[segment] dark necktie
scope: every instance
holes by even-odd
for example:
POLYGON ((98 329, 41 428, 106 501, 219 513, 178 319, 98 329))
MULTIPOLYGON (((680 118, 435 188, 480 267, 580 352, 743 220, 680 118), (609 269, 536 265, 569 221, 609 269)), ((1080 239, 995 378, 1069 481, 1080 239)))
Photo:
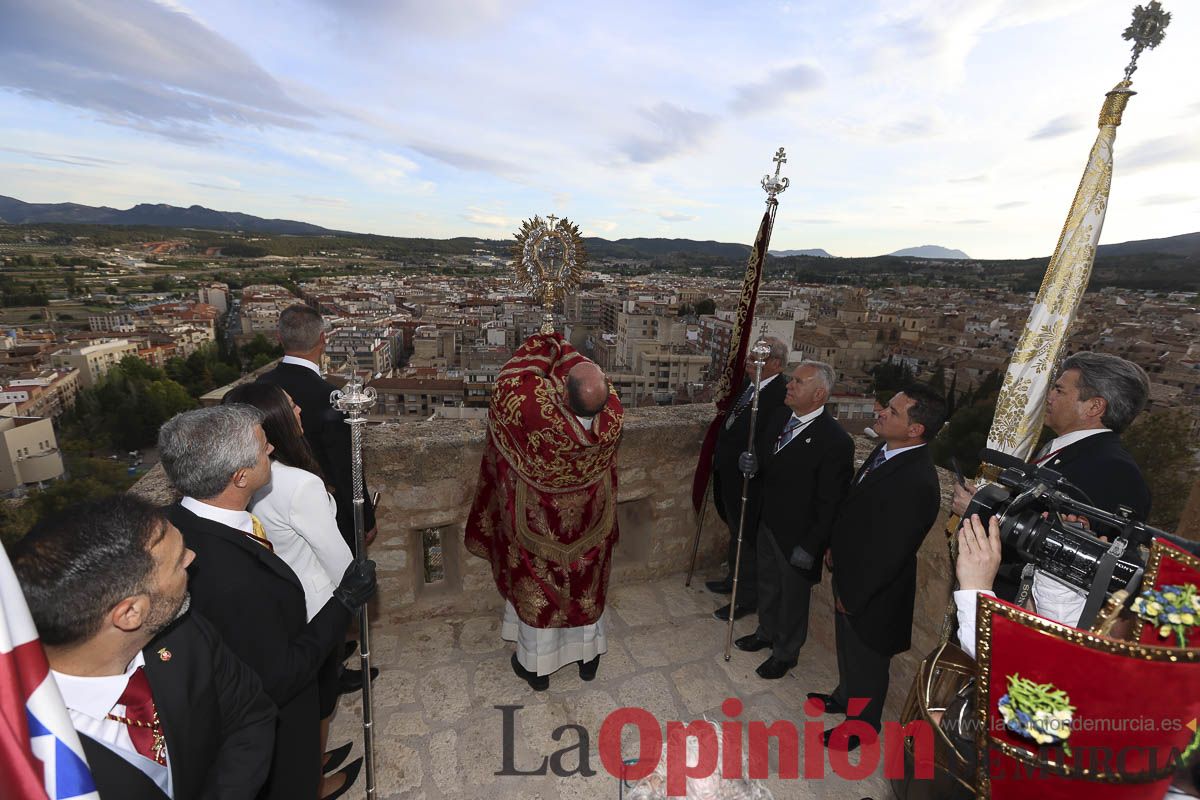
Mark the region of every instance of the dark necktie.
POLYGON ((737 416, 749 406, 752 400, 754 393, 754 384, 750 383, 739 397, 735 405, 728 415, 725 424, 727 429, 732 427, 733 423, 737 416))
POLYGON ((162 765, 166 764, 165 741, 153 699, 149 682, 142 667, 138 667, 131 676, 126 688, 117 702, 125 707, 125 717, 109 713, 106 718, 126 725, 132 743, 139 754, 162 765))
POLYGON ((859 482, 862 482, 872 471, 876 469, 886 461, 886 446, 879 449, 864 468, 859 478, 859 482))
POLYGON ((803 423, 799 418, 793 415, 788 422, 778 438, 776 443, 774 452, 778 452, 792 440, 803 423))

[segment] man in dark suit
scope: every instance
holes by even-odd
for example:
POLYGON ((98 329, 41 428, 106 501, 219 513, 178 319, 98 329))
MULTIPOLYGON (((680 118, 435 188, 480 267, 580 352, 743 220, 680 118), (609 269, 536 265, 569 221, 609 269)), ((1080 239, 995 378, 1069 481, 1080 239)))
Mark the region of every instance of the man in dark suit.
MULTIPOLYGON (((853 471, 854 442, 824 406, 833 389, 836 374, 827 363, 804 361, 795 369, 787 386, 785 405, 767 421, 758 448, 761 460, 762 507, 758 533, 759 626, 755 632, 736 641, 737 648, 751 652, 771 647, 771 656, 756 669, 763 679, 779 679, 796 664, 799 651, 807 639, 810 589, 821 580, 821 565, 836 512, 847 490, 853 471)), ((744 466, 757 467, 752 457, 744 466)))
POLYGON ((158 509, 132 495, 119 495, 71 507, 56 518, 42 521, 11 549, 12 561, 46 651, 50 667, 79 735, 101 798, 128 800, 187 800, 211 798, 253 800, 268 776, 274 738, 275 710, 256 674, 231 652, 206 620, 188 611, 187 568, 193 557, 179 532, 158 509))
MULTIPOLYGON (((730 534, 727 552, 728 573, 723 579, 705 583, 708 590, 720 594, 731 594, 742 500, 743 476, 738 464, 739 458, 747 449, 754 387, 755 368, 752 359, 747 357, 745 369, 747 380, 719 432, 714 453, 713 483, 715 505, 730 534)), ((735 620, 755 611, 758 606, 756 535, 761 497, 761 481, 755 477, 750 479, 739 575, 735 620)), ((786 390, 786 380, 780 376, 788 356, 788 345, 777 338, 767 338, 771 353, 762 368, 757 424, 760 434, 764 425, 783 404, 786 390)), ((728 621, 729 604, 713 612, 717 620, 728 621)))
MULTIPOLYGON (((339 530, 353 551, 355 547, 353 504, 354 496, 350 426, 345 423, 343 414, 330 406, 330 393, 341 388, 321 378, 320 365, 326 344, 324 321, 319 312, 305 305, 296 304, 285 309, 280 315, 278 331, 285 356, 277 367, 259 378, 263 382, 277 385, 286 391, 300 408, 302 427, 327 481, 333 486, 339 530)), ((363 523, 367 544, 374 539, 376 531, 375 510, 364 479, 363 523)))
MULTIPOLYGON (((163 466, 173 486, 184 496, 167 514, 196 556, 190 567, 189 586, 194 608, 210 620, 233 652, 258 673, 266 692, 279 708, 274 760, 263 797, 281 800, 316 796, 320 772, 318 670, 330 653, 342 647, 349 619, 375 592, 375 563, 359 559, 351 563, 331 599, 307 622, 303 589, 294 572, 273 552, 259 521, 245 510, 253 493, 270 481, 269 445, 261 427, 261 411, 246 405, 232 404, 187 411, 169 420, 159 432, 159 449, 163 466)), ((346 784, 357 774, 357 763, 346 769, 346 784)))
MULTIPOLYGON (((1140 366, 1111 354, 1083 352, 1067 357, 1047 396, 1044 423, 1056 436, 1037 452, 1031 462, 1058 472, 1075 487, 1069 493, 1090 504, 1114 513, 1121 505, 1132 510, 1134 520, 1145 521, 1150 513, 1151 494, 1139 467, 1121 443, 1120 435, 1145 407, 1149 392, 1149 379, 1140 366)), ((1039 573, 1034 578, 1034 596, 1054 608, 1055 619, 1075 625, 1086 599, 1054 577, 1039 573)), ((1008 546, 993 587, 1000 598, 1011 601, 1015 599, 1024 562, 1008 546)), ((976 488, 970 483, 955 488, 953 510, 962 516, 976 488)))
MULTIPOLYGON (((829 713, 845 713, 853 707, 857 718, 879 730, 887 691, 891 656, 909 649, 916 592, 917 552, 937 518, 940 504, 939 480, 927 445, 944 425, 946 410, 943 396, 926 386, 914 385, 895 395, 878 415, 874 429, 883 441, 860 467, 837 514, 826 564, 832 572, 836 605, 835 622, 839 676, 839 686, 830 694, 811 693, 808 697, 821 700, 829 713)), ((860 743, 855 735, 835 737, 835 728, 825 732, 825 743, 854 750, 860 743)))

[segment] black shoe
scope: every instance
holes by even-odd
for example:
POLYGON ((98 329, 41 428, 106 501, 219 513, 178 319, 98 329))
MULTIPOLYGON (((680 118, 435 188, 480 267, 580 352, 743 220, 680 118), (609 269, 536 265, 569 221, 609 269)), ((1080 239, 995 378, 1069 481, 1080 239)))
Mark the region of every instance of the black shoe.
POLYGON ((344 646, 342 654, 343 656, 342 661, 343 661, 358 653, 358 641, 347 641, 344 646))
POLYGON ((362 765, 363 759, 360 757, 343 768, 338 774, 344 774, 346 779, 341 788, 326 796, 320 800, 335 800, 343 795, 349 790, 356 780, 362 765))
MULTIPOLYGON (((861 743, 859 736, 851 733, 847 738, 844 748, 845 752, 851 752, 856 750, 860 747, 861 743)), ((830 747, 830 741, 836 728, 826 730, 823 735, 823 740, 826 747, 830 747)), ((842 749, 840 746, 836 749, 842 749)))
POLYGON ((353 742, 349 742, 342 746, 326 753, 327 759, 322 769, 322 773, 326 775, 340 767, 352 750, 353 742))
POLYGON ((540 676, 524 668, 520 663, 516 654, 514 653, 511 658, 512 669, 516 675, 526 681, 532 690, 536 692, 547 691, 549 684, 549 676, 540 676))
MULTIPOLYGON (((348 694, 357 692, 362 690, 362 671, 357 669, 344 669, 339 677, 339 694, 348 694)), ((380 670, 376 667, 371 667, 370 674, 373 682, 378 676, 380 670)))
POLYGON ((741 637, 734 641, 734 646, 743 651, 750 652, 757 652, 761 650, 772 646, 772 643, 768 640, 759 636, 757 632, 741 637))
POLYGON ((732 593, 733 580, 730 576, 720 580, 708 581, 705 584, 707 590, 714 593, 724 595, 732 593))
POLYGON ((596 676, 600 660, 600 656, 598 655, 590 661, 584 662, 579 662, 579 675, 582 680, 587 681, 592 681, 596 676))
POLYGON ((824 713, 845 715, 847 711, 846 707, 832 695, 813 692, 811 692, 806 694, 808 699, 817 700, 821 701, 824 705, 824 713))
MULTIPOLYGON (((756 602, 748 604, 738 603, 734 615, 735 620, 741 619, 749 614, 756 612, 757 608, 756 602)), ((729 604, 724 605, 714 611, 713 615, 716 620, 727 622, 729 619, 729 604)))
POLYGON ((772 680, 782 678, 791 668, 795 666, 796 662, 786 662, 771 656, 757 668, 756 672, 762 679, 772 680))

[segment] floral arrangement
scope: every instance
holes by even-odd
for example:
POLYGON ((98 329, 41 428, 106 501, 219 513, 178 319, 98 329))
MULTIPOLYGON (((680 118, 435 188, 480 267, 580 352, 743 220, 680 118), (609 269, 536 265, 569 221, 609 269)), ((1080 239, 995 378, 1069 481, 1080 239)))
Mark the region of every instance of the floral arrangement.
POLYGON ((1174 633, 1180 647, 1186 647, 1189 629, 1200 625, 1200 592, 1195 584, 1165 585, 1158 589, 1147 589, 1132 603, 1132 610, 1144 620, 1158 628, 1159 636, 1165 638, 1174 633))
POLYGON ((998 700, 998 709, 1006 727, 1014 733, 1042 745, 1061 744, 1065 754, 1070 757, 1071 753, 1067 740, 1070 734, 1075 707, 1070 704, 1067 694, 1050 683, 1038 684, 1016 674, 1007 677, 1008 692, 998 700))

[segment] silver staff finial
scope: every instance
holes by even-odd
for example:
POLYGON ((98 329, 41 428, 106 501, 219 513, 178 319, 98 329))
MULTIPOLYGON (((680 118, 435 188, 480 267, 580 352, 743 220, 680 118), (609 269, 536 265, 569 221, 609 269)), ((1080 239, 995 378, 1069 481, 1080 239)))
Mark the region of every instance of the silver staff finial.
POLYGON ((775 200, 776 196, 786 190, 790 183, 789 179, 785 177, 780 178, 780 173, 782 165, 788 162, 784 148, 780 147, 772 160, 776 163, 775 173, 773 177, 769 174, 764 175, 761 181, 761 185, 768 195, 768 202, 775 200))
POLYGON ((1134 42, 1131 60, 1125 69, 1124 78, 1128 82, 1137 67, 1137 61, 1143 50, 1153 49, 1163 41, 1165 30, 1171 19, 1171 14, 1163 10, 1159 0, 1152 0, 1145 6, 1138 5, 1134 10, 1132 21, 1123 34, 1122 38, 1134 42))

